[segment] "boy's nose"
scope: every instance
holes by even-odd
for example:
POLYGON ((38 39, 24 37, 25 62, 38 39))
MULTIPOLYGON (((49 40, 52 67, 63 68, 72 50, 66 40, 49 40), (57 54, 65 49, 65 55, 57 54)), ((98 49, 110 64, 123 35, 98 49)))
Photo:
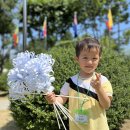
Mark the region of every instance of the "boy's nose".
POLYGON ((88 64, 92 64, 92 60, 88 60, 88 64))

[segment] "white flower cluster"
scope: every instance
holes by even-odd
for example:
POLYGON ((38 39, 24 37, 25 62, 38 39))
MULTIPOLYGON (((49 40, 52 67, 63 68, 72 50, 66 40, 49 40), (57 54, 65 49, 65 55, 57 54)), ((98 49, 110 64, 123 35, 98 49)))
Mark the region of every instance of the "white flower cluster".
POLYGON ((44 92, 42 93, 52 92, 54 89, 53 85, 52 87, 52 82, 55 81, 53 74, 54 73, 52 67, 55 61, 53 60, 51 55, 40 53, 42 54, 36 55, 34 54, 36 53, 26 51, 26 52, 19 53, 15 59, 13 59, 13 66, 14 68, 9 71, 8 76, 8 84, 10 88, 9 90, 9 94, 10 98, 15 99, 13 100, 21 99, 25 98, 25 95, 35 93, 39 93, 44 92))

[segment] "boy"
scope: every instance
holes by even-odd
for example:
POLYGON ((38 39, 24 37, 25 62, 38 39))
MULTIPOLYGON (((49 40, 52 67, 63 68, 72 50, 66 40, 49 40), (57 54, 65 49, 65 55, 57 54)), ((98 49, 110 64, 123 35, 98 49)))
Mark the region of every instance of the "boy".
MULTIPOLYGON (((75 96, 80 98, 76 99, 74 98, 69 98, 69 110, 71 111, 71 115, 80 126, 83 130, 109 130, 108 123, 107 125, 107 120, 105 110, 109 108, 111 104, 112 94, 112 87, 108 79, 104 76, 95 72, 101 58, 101 48, 100 44, 97 39, 91 38, 89 37, 78 43, 75 48, 76 52, 76 56, 75 58, 77 62, 79 65, 80 69, 79 73, 73 76, 67 80, 63 86, 60 91, 61 95, 68 95, 73 97, 75 96)), ((46 96, 47 101, 51 104, 57 101, 62 104, 63 104, 67 101, 67 97, 56 97, 54 93, 51 93, 46 96)), ((75 124, 74 122, 70 121, 69 122, 69 129, 72 130, 79 130, 79 129, 75 124)))

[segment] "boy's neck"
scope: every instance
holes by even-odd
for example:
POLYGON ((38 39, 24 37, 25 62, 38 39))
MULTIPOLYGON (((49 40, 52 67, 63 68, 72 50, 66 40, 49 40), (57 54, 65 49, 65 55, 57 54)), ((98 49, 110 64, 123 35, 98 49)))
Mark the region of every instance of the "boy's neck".
POLYGON ((83 79, 92 77, 95 72, 89 73, 84 73, 80 71, 79 74, 80 77, 83 78, 83 79))

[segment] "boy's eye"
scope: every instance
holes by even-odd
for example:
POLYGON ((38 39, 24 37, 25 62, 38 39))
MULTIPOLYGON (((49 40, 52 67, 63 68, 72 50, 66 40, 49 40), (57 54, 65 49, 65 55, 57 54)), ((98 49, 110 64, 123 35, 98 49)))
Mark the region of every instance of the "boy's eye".
POLYGON ((83 59, 89 59, 87 57, 83 57, 83 59))
POLYGON ((93 58, 93 60, 97 60, 97 58, 93 58))

